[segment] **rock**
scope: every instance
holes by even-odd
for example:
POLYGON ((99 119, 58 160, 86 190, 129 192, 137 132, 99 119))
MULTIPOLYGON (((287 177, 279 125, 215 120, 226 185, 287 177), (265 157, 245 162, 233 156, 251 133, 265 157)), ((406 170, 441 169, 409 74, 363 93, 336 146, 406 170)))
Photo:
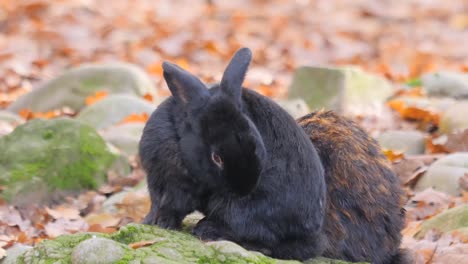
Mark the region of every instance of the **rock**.
POLYGON ((278 99, 274 101, 278 104, 291 115, 295 119, 303 116, 310 113, 311 112, 308 106, 303 99, 278 99))
POLYGON ((113 126, 100 133, 103 138, 124 153, 129 156, 137 154, 138 150, 138 146, 145 124, 143 123, 127 123, 122 125, 113 126))
POLYGON ((427 232, 433 229, 444 233, 449 232, 463 228, 468 228, 468 205, 461 205, 456 207, 455 207, 445 211, 427 220, 422 223, 420 231, 416 235, 417 238, 423 238, 427 232))
POLYGON ((429 167, 427 171, 419 180, 416 184, 415 189, 417 191, 422 191, 431 187, 438 191, 441 191, 454 196, 461 194, 459 180, 466 173, 468 173, 468 152, 459 152, 457 153, 450 154, 436 161, 429 167))
POLYGON ((144 71, 133 65, 122 63, 118 63, 110 65, 85 65, 71 69, 51 80, 44 83, 29 93, 24 95, 10 105, 7 110, 18 112, 22 109, 29 109, 34 112, 43 112, 61 108, 66 106, 77 111, 81 109, 85 104, 86 97, 93 95, 98 91, 106 91, 112 94, 117 93, 131 94, 141 96, 149 94, 156 98, 156 91, 151 80, 144 71))
POLYGON ((378 138, 378 142, 383 148, 397 151, 402 152, 409 155, 423 154, 425 151, 425 135, 421 132, 414 130, 390 130, 381 134, 378 138))
POLYGON ((460 132, 468 128, 468 119, 465 115, 468 111, 468 100, 463 100, 465 101, 460 101, 453 104, 448 108, 442 116, 440 122, 439 126, 439 130, 443 133, 455 133, 460 132))
POLYGON ((448 96, 454 98, 468 98, 468 74, 453 72, 449 72, 445 72, 427 73, 421 77, 422 84, 424 88, 430 96, 448 96))
POLYGON ((4 121, 9 123, 12 124, 21 124, 25 122, 25 120, 20 116, 12 112, 8 111, 0 110, 0 121, 4 121))
POLYGON ((16 264, 17 262, 16 260, 21 256, 27 251, 33 248, 30 246, 25 245, 21 244, 17 244, 7 250, 6 253, 6 258, 2 259, 1 262, 3 264, 16 264))
POLYGON ((373 112, 382 107, 383 102, 392 95, 393 91, 392 87, 389 82, 380 77, 369 74, 357 68, 348 67, 338 68, 308 67, 302 67, 296 70, 289 92, 289 98, 302 98, 312 110, 317 110, 322 108, 334 110, 347 115, 368 113, 373 112))
MULTIPOLYGON (((84 233, 60 236, 54 240, 43 240, 32 249, 27 251, 16 260, 20 263, 132 263, 161 263, 165 264, 214 263, 267 264, 300 264, 296 261, 272 259, 260 253, 249 251, 232 242, 226 241, 220 241, 204 243, 191 235, 180 232, 162 229, 154 226, 135 224, 129 224, 113 234, 97 234, 84 233)), ((307 263, 322 264, 328 263, 341 264, 347 264, 348 262, 320 258, 316 261, 307 263)))
POLYGON ((0 138, 0 185, 8 187, 2 192, 3 198, 16 204, 26 204, 48 200, 55 195, 64 191, 76 191, 91 188, 95 188, 105 181, 107 168, 111 166, 115 158, 114 154, 110 153, 104 141, 93 128, 68 118, 60 118, 51 120, 35 119, 17 127, 12 133, 0 138))
POLYGON ((14 130, 14 126, 9 123, 5 121, 1 121, 0 119, 0 137, 1 137, 10 133, 14 130))
POLYGON ((16 125, 24 123, 25 121, 23 118, 16 114, 11 112, 7 111, 0 110, 0 137, 8 134, 11 133, 16 125))
POLYGON ((147 101, 133 96, 125 95, 111 95, 85 108, 76 116, 76 120, 90 125, 97 129, 107 128, 123 121, 127 117, 132 114, 136 114, 140 115, 145 113, 149 116, 157 107, 147 101))
POLYGON ((131 249, 127 246, 110 239, 97 237, 95 237, 83 241, 76 246, 74 248, 71 254, 71 262, 74 264, 83 264, 94 263, 111 264, 121 260, 125 254, 125 253, 131 249))

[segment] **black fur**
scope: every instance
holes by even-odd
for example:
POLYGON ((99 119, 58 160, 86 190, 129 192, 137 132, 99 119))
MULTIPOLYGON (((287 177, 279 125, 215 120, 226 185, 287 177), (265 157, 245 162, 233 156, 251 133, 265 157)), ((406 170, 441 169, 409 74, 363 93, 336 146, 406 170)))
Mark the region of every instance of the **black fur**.
MULTIPOLYGON (((149 224, 156 224, 164 228, 179 229, 183 218, 194 210, 202 212, 206 216, 194 227, 193 234, 205 240, 229 239, 250 249, 261 251, 276 258, 305 260, 337 249, 336 245, 331 245, 325 227, 328 221, 338 221, 327 217, 329 207, 325 175, 319 155, 305 131, 283 110, 269 99, 241 86, 251 58, 250 49, 241 49, 234 56, 225 72, 220 85, 207 89, 196 77, 172 64, 164 63, 164 76, 173 95, 160 105, 150 118, 144 130, 140 145, 140 154, 143 166, 148 175, 148 186, 152 202, 151 209, 143 222, 149 224), (219 155, 221 161, 213 162, 213 154, 219 155)), ((365 230, 348 230, 348 232, 362 232, 352 238, 366 239, 365 230)), ((344 252, 338 250, 332 254, 335 258, 348 259, 344 252)), ((371 252, 355 260, 370 260, 371 252)), ((390 256, 392 252, 381 252, 390 256)), ((355 241, 359 246, 361 241, 355 241)))

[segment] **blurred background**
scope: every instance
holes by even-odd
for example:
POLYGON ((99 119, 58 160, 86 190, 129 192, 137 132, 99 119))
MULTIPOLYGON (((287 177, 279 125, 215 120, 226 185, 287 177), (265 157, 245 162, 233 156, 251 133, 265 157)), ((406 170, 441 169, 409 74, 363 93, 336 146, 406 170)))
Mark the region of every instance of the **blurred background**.
POLYGON ((282 95, 289 84, 292 72, 299 65, 333 65, 354 64, 383 75, 390 80, 403 81, 438 68, 468 69, 468 1, 408 0, 381 1, 367 0, 257 0, 245 1, 159 0, 117 1, 81 0, 0 0, 0 92, 9 92, 8 96, 0 95, 0 105, 5 106, 19 95, 30 89, 36 82, 56 75, 64 69, 86 62, 105 61, 128 61, 143 67, 152 77, 161 93, 166 92, 162 83, 160 63, 164 60, 174 61, 209 81, 218 80, 225 64, 233 52, 241 46, 249 46, 254 52, 254 62, 247 80, 250 85, 270 95, 282 95))

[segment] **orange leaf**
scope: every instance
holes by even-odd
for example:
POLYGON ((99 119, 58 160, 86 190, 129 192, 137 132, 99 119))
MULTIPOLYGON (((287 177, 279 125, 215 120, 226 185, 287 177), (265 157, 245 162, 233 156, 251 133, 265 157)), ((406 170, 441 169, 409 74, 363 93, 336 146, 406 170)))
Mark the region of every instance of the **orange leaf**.
POLYGON ((183 69, 189 71, 190 69, 190 68, 189 64, 187 60, 183 58, 182 58, 175 60, 175 64, 182 68, 183 69))
POLYGON ((134 249, 140 248, 146 246, 152 245, 158 241, 152 240, 153 241, 148 241, 142 240, 144 241, 141 241, 129 244, 129 248, 130 247, 134 249))
POLYGON ((32 119, 34 116, 33 112, 31 110, 27 109, 21 109, 19 113, 19 115, 25 119, 26 120, 32 119))
POLYGON ((146 123, 149 118, 148 114, 147 113, 146 113, 139 114, 132 114, 124 118, 119 124, 139 122, 144 123, 146 123))
POLYGON ((153 96, 151 94, 147 93, 143 96, 144 99, 150 102, 153 102, 153 96))
POLYGON ((404 154, 401 152, 396 152, 392 150, 388 150, 386 149, 384 150, 383 151, 384 155, 386 156, 388 160, 392 162, 400 160, 404 157, 404 154))
POLYGON ((97 91, 94 95, 88 96, 85 101, 86 105, 90 105, 95 103, 103 99, 107 96, 108 96, 108 92, 106 91, 97 91))
POLYGON ((163 71, 161 62, 157 61, 159 62, 156 62, 147 66, 146 71, 151 74, 154 75, 158 76, 162 76, 163 75, 163 71))
POLYGON ((416 97, 421 97, 425 96, 424 89, 423 91, 422 87, 414 87, 410 89, 402 89, 398 91, 397 91, 395 95, 398 96, 416 97))
POLYGON ((426 148, 429 153, 449 153, 449 152, 445 146, 445 145, 438 144, 433 142, 433 138, 428 138, 426 141, 426 148))
POLYGON ((104 233, 109 234, 114 232, 118 229, 114 227, 103 227, 102 225, 98 224, 93 224, 89 226, 88 231, 89 232, 93 232, 104 233))

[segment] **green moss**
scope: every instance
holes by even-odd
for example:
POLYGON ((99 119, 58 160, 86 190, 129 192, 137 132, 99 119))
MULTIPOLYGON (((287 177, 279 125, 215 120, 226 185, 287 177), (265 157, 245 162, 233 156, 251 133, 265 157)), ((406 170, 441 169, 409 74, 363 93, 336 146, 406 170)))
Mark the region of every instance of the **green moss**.
POLYGON ((48 191, 52 193, 56 191, 96 188, 105 181, 105 173, 116 158, 107 148, 106 144, 93 128, 68 118, 60 118, 52 120, 32 120, 23 125, 19 126, 10 134, 0 139, 0 148, 6 151, 0 152, 0 184, 7 186, 11 191, 7 191, 4 198, 11 202, 20 191, 15 186, 27 186, 27 182, 35 178, 39 179, 46 184, 48 191))

